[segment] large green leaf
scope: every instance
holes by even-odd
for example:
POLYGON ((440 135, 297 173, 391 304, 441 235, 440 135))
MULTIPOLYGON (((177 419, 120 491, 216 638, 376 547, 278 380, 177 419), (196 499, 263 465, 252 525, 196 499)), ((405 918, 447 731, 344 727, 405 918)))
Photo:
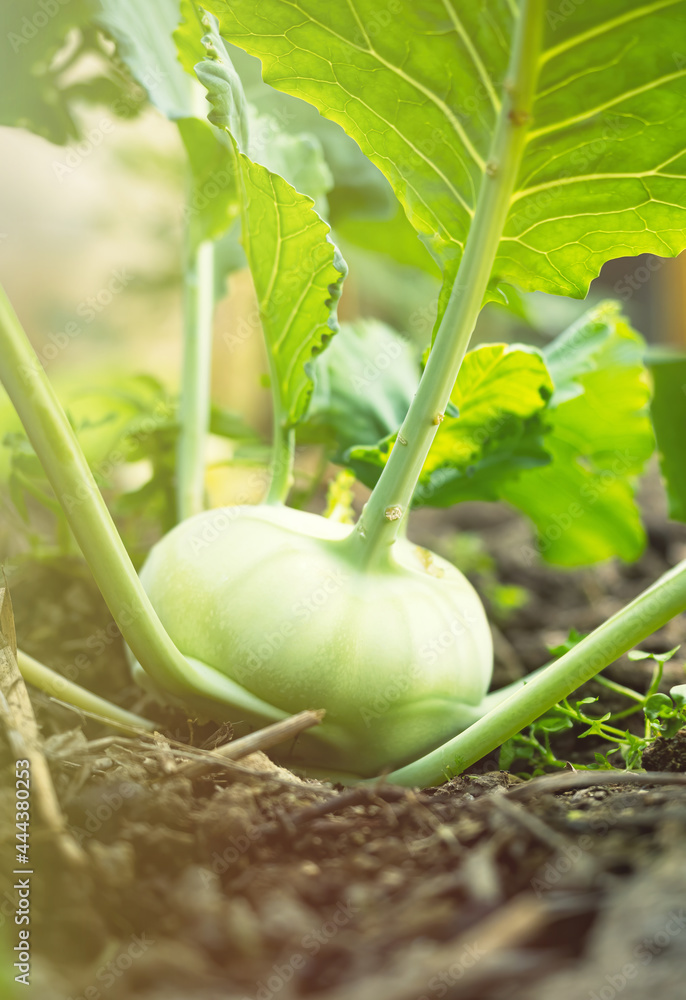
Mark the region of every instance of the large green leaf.
POLYGON ((241 104, 236 92, 240 84, 225 49, 206 36, 208 57, 196 66, 197 76, 206 87, 212 110, 208 118, 217 127, 225 130, 233 146, 241 212, 243 244, 255 287, 261 323, 268 349, 275 407, 283 426, 291 427, 298 422, 306 410, 313 386, 311 363, 337 329, 336 307, 347 268, 329 236, 329 227, 314 210, 314 199, 300 193, 279 174, 251 159, 243 148, 245 131, 235 109, 241 104))
POLYGON ((314 212, 311 198, 300 194, 283 178, 239 153, 243 233, 243 243, 257 294, 260 316, 273 370, 272 390, 284 424, 291 426, 298 422, 306 409, 313 385, 310 363, 336 330, 336 308, 346 270, 344 262, 329 238, 329 226, 314 212))
POLYGON ((205 120, 187 116, 176 121, 188 158, 192 181, 186 208, 191 246, 196 247, 204 240, 220 238, 239 215, 238 196, 230 146, 218 140, 216 130, 205 120))
POLYGON ((493 344, 481 347, 466 356, 451 398, 456 416, 446 415, 427 460, 416 502, 442 506, 468 499, 499 499, 499 486, 525 469, 548 463, 549 459, 542 442, 544 411, 553 391, 553 384, 543 359, 537 351, 518 345, 493 344))
MULTIPOLYGON (((414 501, 416 505, 445 506, 468 499, 499 500, 503 483, 517 477, 523 470, 551 461, 542 443, 546 405, 553 392, 553 384, 540 352, 520 345, 493 344, 479 347, 466 355, 451 397, 452 406, 442 423, 424 467, 414 501)), ((375 446, 351 448, 348 462, 359 477, 370 486, 374 484, 393 447, 400 447, 393 434, 375 446)))
POLYGON ((589 312, 543 352, 556 388, 550 404, 550 429, 544 441, 553 461, 504 484, 501 496, 528 515, 538 527, 538 549, 549 561, 568 566, 584 565, 617 555, 627 561, 637 559, 645 544, 645 534, 634 497, 636 481, 655 445, 648 412, 650 389, 643 361, 644 343, 622 318, 617 304, 607 302, 589 312))
MULTIPOLYGON (((282 131, 276 119, 267 115, 255 115, 253 107, 248 106, 249 156, 286 179, 300 193, 309 195, 314 201, 317 213, 326 218, 328 211, 327 194, 334 182, 318 138, 308 133, 289 134, 282 131)), ((221 283, 220 292, 226 275, 248 265, 240 239, 240 223, 238 222, 224 234, 215 247, 216 275, 221 283)), ((201 185, 193 200, 200 210, 206 212, 211 224, 217 213, 214 202, 221 199, 223 190, 212 170, 207 168, 207 161, 198 156, 199 167, 204 161, 208 177, 207 183, 201 185)), ((228 172, 220 167, 217 173, 220 180, 233 179, 233 189, 226 192, 230 211, 240 212, 233 162, 228 172)), ((219 214, 223 211, 219 203, 219 214)))
MULTIPOLYGON (((615 303, 606 303, 590 311, 540 354, 521 346, 485 345, 466 354, 452 397, 453 415, 444 419, 423 470, 414 500, 416 505, 444 506, 466 500, 506 500, 527 515, 539 529, 536 550, 551 562, 569 566, 585 565, 616 555, 628 561, 638 557, 646 540, 634 496, 635 480, 653 450, 654 440, 647 409, 650 392, 643 360, 644 341, 624 322, 615 303)), ((393 447, 401 447, 391 435, 373 446, 351 448, 346 461, 366 485, 374 485, 393 447)))
POLYGON ((669 516, 675 520, 686 521, 686 463, 684 459, 684 436, 686 429, 686 353, 663 350, 654 350, 648 353, 647 361, 653 380, 653 397, 651 403, 651 415, 656 438, 662 476, 665 484, 669 506, 669 516))
MULTIPOLYGON (((686 45, 686 0, 612 0, 574 5, 561 14, 558 0, 550 0, 542 13, 544 35, 532 121, 516 187, 493 270, 493 284, 512 283, 522 288, 582 297, 605 261, 629 253, 677 254, 686 244, 686 163, 682 125, 686 72, 678 55, 686 45)), ((206 0, 229 40, 262 59, 264 79, 271 85, 314 104, 322 114, 339 123, 388 178, 412 222, 451 277, 461 257, 485 171, 498 168, 488 160, 519 7, 517 0, 491 0, 487 6, 467 0, 422 0, 380 8, 376 0, 323 6, 315 0, 206 0)))
MULTIPOLYGON (((262 81, 260 61, 241 49, 231 46, 230 56, 251 102, 260 115, 273 117, 280 123, 282 134, 313 134, 321 144, 334 184, 327 197, 329 210, 327 218, 338 238, 349 244, 380 253, 405 265, 421 268, 434 276, 441 273, 437 265, 411 225, 387 180, 374 164, 364 155, 357 144, 334 122, 319 115, 312 105, 273 88, 262 81)), ((299 190, 312 194, 309 189, 300 187, 284 170, 278 170, 299 190)))

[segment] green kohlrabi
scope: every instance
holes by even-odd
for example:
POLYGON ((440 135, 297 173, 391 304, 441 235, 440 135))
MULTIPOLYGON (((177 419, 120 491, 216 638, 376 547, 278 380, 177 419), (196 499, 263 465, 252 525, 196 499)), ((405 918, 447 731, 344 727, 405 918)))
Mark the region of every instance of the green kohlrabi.
MULTIPOLYGON (((542 555, 571 566, 612 555, 635 559, 644 543, 633 484, 653 446, 641 342, 610 304, 593 311, 545 353, 517 345, 487 345, 465 355, 482 304, 507 298, 507 286, 582 297, 606 260, 629 253, 678 254, 686 245, 686 155, 683 150, 684 73, 673 56, 677 38, 686 42, 686 0, 584 4, 564 16, 544 0, 493 0, 485 6, 457 0, 408 3, 380 33, 376 0, 326 7, 311 0, 207 0, 203 10, 186 0, 175 39, 182 73, 196 73, 191 104, 171 67, 156 102, 178 124, 189 155, 192 186, 207 182, 209 159, 222 170, 215 213, 204 208, 189 227, 187 358, 179 471, 182 521, 154 547, 138 579, 126 555, 71 432, 6 300, 0 316, 0 374, 131 651, 138 680, 211 718, 267 723, 306 708, 326 708, 325 722, 284 753, 284 760, 310 773, 360 780, 396 767, 390 778, 407 784, 440 781, 507 739, 686 606, 686 566, 682 565, 518 691, 488 695, 493 654, 486 616, 475 591, 453 565, 406 540, 412 503, 447 505, 461 499, 506 499, 535 521, 542 555), (322 356, 332 338, 341 337, 337 373, 355 370, 354 334, 338 331, 336 308, 347 269, 326 224, 326 187, 316 142, 302 139, 300 167, 259 134, 222 37, 260 58, 267 83, 311 104, 342 127, 383 174, 444 275, 432 345, 415 391, 411 376, 373 377, 360 389, 385 405, 360 407, 347 423, 322 356), (270 482, 263 505, 202 511, 202 443, 208 420, 207 375, 213 241, 239 223, 268 353, 275 418, 270 482), (317 426, 333 429, 335 458, 374 488, 353 527, 287 507, 298 428, 305 441, 317 426), (199 116, 199 83, 208 91, 209 123, 199 116), (68 502, 80 482, 79 504, 68 502)), ((169 65, 169 37, 157 38, 150 17, 136 31, 136 9, 101 0, 102 18, 136 77, 145 49, 160 46, 169 65)), ((165 21, 177 5, 157 1, 165 21)))
POLYGON ((369 567, 354 528, 285 506, 263 506, 210 510, 185 521, 154 547, 140 578, 174 644, 203 671, 228 673, 235 686, 233 701, 222 709, 204 699, 196 707, 209 717, 246 718, 265 725, 310 704, 326 710, 324 724, 301 738, 288 760, 305 768, 372 776, 390 764, 412 761, 473 722, 490 683, 492 664, 491 635, 481 602, 466 578, 452 565, 401 538, 369 567))

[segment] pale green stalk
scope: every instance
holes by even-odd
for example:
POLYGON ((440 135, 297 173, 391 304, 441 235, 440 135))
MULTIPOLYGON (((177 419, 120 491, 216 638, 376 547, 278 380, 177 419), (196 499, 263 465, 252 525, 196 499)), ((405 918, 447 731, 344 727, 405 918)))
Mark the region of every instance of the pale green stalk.
POLYGON ((596 677, 597 683, 614 692, 627 698, 637 702, 641 705, 645 702, 646 696, 638 693, 627 687, 602 676, 596 677))
POLYGON ((76 707, 91 715, 95 716, 116 728, 152 731, 155 727, 154 723, 143 717, 128 711, 98 696, 49 668, 19 649, 17 655, 17 662, 23 679, 52 697, 76 707))
POLYGON ((544 0, 522 0, 503 99, 464 252, 450 297, 416 394, 400 429, 397 441, 363 512, 350 542, 364 560, 382 559, 397 536, 400 525, 405 518, 422 469, 445 411, 484 299, 523 155, 534 97, 544 17, 544 0))
POLYGON ((182 366, 177 469, 177 514, 180 521, 200 512, 205 508, 206 445, 210 419, 210 383, 214 303, 214 244, 210 241, 203 241, 187 262, 184 277, 184 342, 182 366))
MULTIPOLYGON (((281 418, 282 411, 274 395, 274 407, 272 453, 272 458, 270 472, 270 484, 264 503, 273 504, 284 504, 293 483, 293 472, 295 453, 295 429, 284 427, 281 418)), ((277 376, 272 372, 272 378, 277 376)))
MULTIPOLYGON (((207 239, 194 247, 192 241, 193 222, 189 219, 186 228, 186 258, 184 262, 184 312, 183 351, 179 416, 180 425, 177 458, 177 514, 180 521, 200 512, 205 508, 205 486, 206 448, 210 419, 210 390, 214 305, 214 243, 207 239)), ((204 88, 196 83, 193 87, 193 97, 197 116, 204 119, 207 108, 204 88)))
POLYGON ((145 592, 118 533, 63 409, 4 291, 0 287, 0 378, 15 408, 112 615, 133 653, 147 672, 163 688, 182 695, 192 681, 193 669, 172 642, 162 625, 145 592))

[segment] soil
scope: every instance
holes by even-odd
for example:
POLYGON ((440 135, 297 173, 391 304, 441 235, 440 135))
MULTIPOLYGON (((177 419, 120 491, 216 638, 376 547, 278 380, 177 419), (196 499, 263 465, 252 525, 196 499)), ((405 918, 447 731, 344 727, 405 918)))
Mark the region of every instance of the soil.
MULTIPOLYGON (((83 852, 81 864, 65 855, 56 839, 33 827, 32 985, 16 993, 44 1000, 217 1000, 225 998, 347 1000, 506 1000, 637 1000, 682 998, 686 964, 686 741, 683 733, 653 745, 643 763, 652 773, 607 774, 573 769, 592 760, 596 744, 562 736, 555 749, 568 767, 531 780, 498 769, 497 754, 437 789, 409 790, 384 785, 346 790, 296 777, 260 753, 192 775, 183 771, 193 747, 213 747, 230 736, 149 702, 130 682, 118 635, 82 564, 22 564, 10 578, 19 644, 29 652, 99 693, 159 721, 159 734, 146 739, 119 736, 36 692, 31 693, 60 805, 83 852)), ((564 641, 571 627, 588 632, 686 554, 686 527, 668 523, 658 503, 646 498, 649 546, 639 563, 565 572, 530 559, 531 539, 522 521, 498 507, 464 505, 453 514, 421 512, 414 529, 418 541, 447 552, 454 527, 478 532, 497 569, 474 572, 475 584, 488 592, 486 577, 496 571, 498 583, 526 588, 528 603, 509 612, 491 601, 496 641, 496 683, 502 684, 546 661, 547 647, 564 641)), ((13 871, 13 758, 1 740, 1 872, 13 871)), ((645 691, 652 666, 621 658, 607 676, 645 691)), ((11 950, 16 940, 10 879, 1 888, 0 944, 11 950)), ((642 648, 666 652, 686 639, 683 616, 656 633, 642 648)), ((683 654, 666 664, 663 690, 683 681, 683 654)), ((617 695, 590 684, 603 709, 615 708, 617 695)))

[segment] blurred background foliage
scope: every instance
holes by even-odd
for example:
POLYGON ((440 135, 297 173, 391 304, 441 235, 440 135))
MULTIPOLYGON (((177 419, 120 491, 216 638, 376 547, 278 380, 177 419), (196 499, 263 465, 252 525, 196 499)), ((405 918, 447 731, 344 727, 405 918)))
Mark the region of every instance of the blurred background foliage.
MULTIPOLYGON (((176 399, 181 361, 181 273, 188 175, 186 154, 177 127, 147 102, 145 91, 132 79, 112 40, 94 23, 92 0, 37 4, 19 0, 0 9, 0 276, 64 404, 134 553, 139 559, 153 536, 173 524, 173 476, 176 399)), ((381 438, 401 416, 413 390, 411 375, 430 339, 439 287, 438 268, 408 222, 388 183, 339 127, 308 106, 264 85, 257 60, 230 46, 249 104, 288 133, 307 133, 322 150, 320 211, 326 214, 350 270, 339 309, 341 320, 375 317, 371 363, 389 356, 384 344, 384 322, 403 334, 402 350, 389 352, 397 390, 382 414, 362 371, 358 384, 345 387, 381 438)), ((211 505, 261 500, 271 417, 266 362, 253 291, 234 226, 219 243, 212 392, 214 402, 208 488, 211 505)), ((686 262, 649 257, 614 261, 605 267, 585 302, 542 295, 513 295, 508 308, 492 303, 483 310, 473 343, 520 342, 543 347, 596 301, 614 297, 649 343, 668 348, 685 346, 686 262)), ((44 554, 71 551, 72 541, 6 398, 0 389, 0 555, 4 560, 27 549, 44 554)), ((295 502, 325 505, 321 484, 335 475, 326 458, 337 450, 315 391, 309 421, 300 431, 295 502)), ((334 378, 334 348, 322 357, 321 379, 334 378)), ((164 84, 165 68, 151 65, 151 87, 164 84)), ((369 443, 352 428, 350 443, 369 443)))

